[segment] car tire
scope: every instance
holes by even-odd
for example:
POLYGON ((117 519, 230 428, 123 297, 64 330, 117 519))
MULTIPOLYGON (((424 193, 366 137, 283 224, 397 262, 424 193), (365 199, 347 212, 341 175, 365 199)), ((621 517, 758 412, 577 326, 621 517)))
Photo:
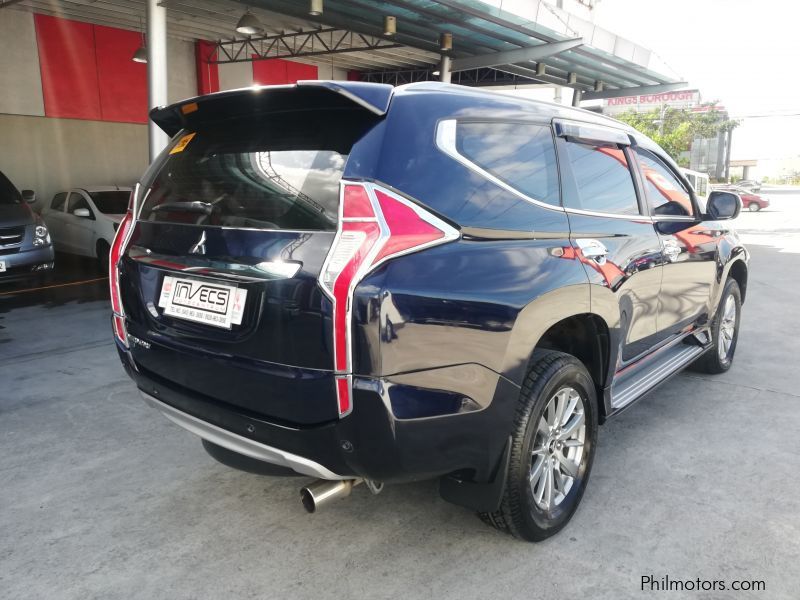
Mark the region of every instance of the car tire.
POLYGON ((697 360, 692 366, 692 370, 712 374, 724 373, 730 369, 734 356, 737 344, 741 319, 741 293, 737 281, 729 277, 726 283, 711 327, 712 347, 697 360))
POLYGON ((588 481, 593 459, 598 427, 597 397, 593 380, 583 364, 574 356, 560 352, 536 350, 533 355, 530 368, 524 383, 514 418, 510 456, 505 488, 499 510, 479 514, 483 521, 518 538, 529 541, 541 541, 557 533, 569 522, 579 504, 588 481))
POLYGON ((748 206, 748 210, 751 212, 758 212, 761 208, 759 204, 754 202, 751 202, 748 206))
POLYGON ((103 239, 97 242, 96 250, 97 256, 97 263, 99 272, 107 275, 109 268, 109 257, 110 247, 103 239))

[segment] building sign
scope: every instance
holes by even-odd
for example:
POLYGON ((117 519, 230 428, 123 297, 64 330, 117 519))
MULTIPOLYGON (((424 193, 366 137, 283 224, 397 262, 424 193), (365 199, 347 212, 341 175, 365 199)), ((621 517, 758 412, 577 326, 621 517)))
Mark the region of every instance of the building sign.
POLYGON ((679 109, 688 109, 700 104, 700 95, 699 90, 686 90, 680 91, 605 99, 603 103, 603 114, 616 114, 629 111, 640 112, 646 112, 658 109, 664 106, 679 109))

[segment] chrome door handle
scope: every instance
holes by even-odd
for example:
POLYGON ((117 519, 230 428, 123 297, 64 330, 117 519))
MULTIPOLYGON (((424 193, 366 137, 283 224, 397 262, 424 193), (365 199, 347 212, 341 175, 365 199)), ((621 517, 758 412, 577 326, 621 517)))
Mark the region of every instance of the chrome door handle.
POLYGON ((586 239, 580 238, 575 240, 576 243, 580 249, 583 256, 588 259, 592 259, 600 263, 606 262, 605 261, 609 251, 599 240, 593 239, 586 239))

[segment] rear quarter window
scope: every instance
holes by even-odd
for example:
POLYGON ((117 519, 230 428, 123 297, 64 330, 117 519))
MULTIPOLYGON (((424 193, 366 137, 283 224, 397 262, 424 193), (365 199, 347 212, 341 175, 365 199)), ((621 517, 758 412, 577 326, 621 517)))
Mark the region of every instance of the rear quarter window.
POLYGON ((548 204, 559 205, 560 199, 556 155, 550 126, 527 123, 487 122, 460 122, 456 125, 456 150, 463 157, 528 197, 548 204))

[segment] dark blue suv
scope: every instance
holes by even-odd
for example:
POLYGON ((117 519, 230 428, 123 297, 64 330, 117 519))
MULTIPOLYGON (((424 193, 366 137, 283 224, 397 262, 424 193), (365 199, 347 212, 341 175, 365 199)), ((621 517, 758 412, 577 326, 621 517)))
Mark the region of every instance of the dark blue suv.
POLYGON ((113 245, 110 264, 114 335, 123 364, 148 402, 177 424, 202 437, 207 450, 221 462, 259 473, 291 471, 320 479, 300 492, 308 511, 362 483, 376 494, 384 484, 439 477, 442 497, 478 511, 487 522, 526 540, 543 540, 564 526, 578 506, 591 470, 599 424, 687 366, 718 373, 731 367, 747 283, 748 254, 725 220, 737 216, 741 203, 735 194, 715 191, 703 213, 692 190, 673 161, 650 140, 623 124, 590 112, 455 86, 427 83, 399 87, 349 82, 304 82, 294 85, 223 92, 154 110, 150 116, 173 140, 142 178, 113 245))

